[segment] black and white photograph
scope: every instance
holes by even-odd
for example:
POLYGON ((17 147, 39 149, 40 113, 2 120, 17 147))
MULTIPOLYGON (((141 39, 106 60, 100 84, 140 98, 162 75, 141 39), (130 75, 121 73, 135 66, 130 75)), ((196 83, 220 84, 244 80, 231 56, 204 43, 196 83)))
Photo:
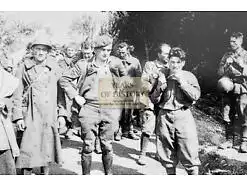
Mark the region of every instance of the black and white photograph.
POLYGON ((0 11, 0 156, 0 175, 247 175, 247 11, 135 11, 106 11, 0 11))

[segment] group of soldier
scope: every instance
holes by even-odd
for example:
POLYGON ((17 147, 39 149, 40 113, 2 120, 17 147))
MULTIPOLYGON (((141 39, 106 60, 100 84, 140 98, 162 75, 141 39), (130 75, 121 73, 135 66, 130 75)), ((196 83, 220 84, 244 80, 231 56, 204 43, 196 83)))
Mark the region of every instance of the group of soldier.
MULTIPOLYGON (((40 36, 28 46, 27 54, 22 60, 13 76, 2 68, 0 77, 1 85, 0 93, 1 103, 0 142, 0 174, 16 174, 16 168, 20 168, 23 175, 31 175, 33 167, 41 167, 41 174, 48 175, 50 163, 62 164, 60 135, 64 136, 69 139, 76 134, 82 138, 81 157, 82 174, 90 175, 93 151, 101 155, 105 175, 113 174, 112 168, 114 155, 112 145, 113 141, 121 141, 122 137, 138 140, 139 139, 134 128, 134 120, 141 126, 140 154, 137 164, 146 165, 148 146, 151 136, 155 133, 156 141, 156 154, 160 162, 165 167, 167 174, 176 175, 176 166, 180 161, 189 175, 195 175, 199 173, 200 160, 198 154, 199 147, 195 121, 189 108, 199 99, 201 93, 197 78, 190 72, 183 70, 186 60, 186 54, 180 47, 172 47, 164 42, 158 45, 156 49, 157 59, 146 62, 143 69, 138 59, 132 56, 133 46, 126 42, 117 43, 117 56, 111 56, 113 45, 113 39, 108 35, 99 35, 92 41, 87 40, 81 45, 81 49, 78 54, 78 45, 74 42, 68 43, 63 50, 53 48, 50 42, 46 37, 40 36), (124 90, 130 86, 139 88, 147 94, 146 101, 138 108, 126 107, 126 103, 118 107, 108 107, 101 105, 99 91, 102 79, 111 80, 106 89, 113 91, 117 89, 124 90), (6 107, 10 99, 13 107, 6 107)), ((247 52, 241 47, 243 38, 242 33, 234 33, 231 37, 230 43, 232 48, 223 58, 220 64, 219 74, 221 78, 219 82, 220 87, 228 101, 235 102, 230 107, 239 109, 237 113, 242 125, 242 142, 240 148, 241 152, 247 152, 247 128, 245 120, 245 109, 247 92, 245 78, 247 63, 247 52), (234 89, 230 91, 225 89, 228 85, 222 79, 228 77, 234 85, 234 89), (240 68, 236 69, 235 62, 240 68)), ((229 113, 230 105, 225 101, 224 114, 227 130, 234 120, 226 117, 229 113)), ((226 136, 229 138, 229 129, 226 136)))

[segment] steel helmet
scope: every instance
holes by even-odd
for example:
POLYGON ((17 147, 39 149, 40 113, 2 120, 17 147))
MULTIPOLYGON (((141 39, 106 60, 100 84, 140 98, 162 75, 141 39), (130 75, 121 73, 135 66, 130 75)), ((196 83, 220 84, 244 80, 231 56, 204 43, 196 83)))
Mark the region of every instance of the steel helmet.
POLYGON ((219 91, 228 92, 232 91, 234 89, 234 85, 233 81, 228 77, 224 76, 222 78, 218 80, 218 82, 217 86, 219 91))
POLYGON ((32 41, 31 48, 35 46, 36 45, 44 45, 48 47, 49 49, 53 49, 52 48, 51 42, 49 38, 44 36, 39 36, 41 37, 37 37, 33 42, 32 41))

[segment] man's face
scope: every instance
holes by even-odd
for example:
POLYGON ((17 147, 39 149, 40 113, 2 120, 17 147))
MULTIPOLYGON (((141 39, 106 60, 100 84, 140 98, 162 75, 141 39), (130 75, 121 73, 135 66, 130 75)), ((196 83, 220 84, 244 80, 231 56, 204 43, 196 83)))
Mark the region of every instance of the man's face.
POLYGON ((47 46, 43 45, 39 45, 41 44, 33 46, 32 51, 33 49, 33 55, 36 61, 41 62, 43 62, 47 57, 49 50, 49 49, 47 46))
POLYGON ((70 58, 72 58, 76 53, 76 49, 68 47, 66 50, 66 55, 70 58))
POLYGON ((158 53, 158 57, 161 62, 166 63, 170 60, 168 59, 169 53, 171 48, 168 46, 162 46, 161 49, 161 53, 158 53))
POLYGON ((122 60, 126 60, 128 56, 129 53, 127 47, 128 46, 121 48, 118 49, 119 55, 119 56, 122 60))
POLYGON ((95 49, 95 54, 97 59, 101 61, 106 61, 110 56, 110 54, 112 50, 112 44, 108 45, 107 46, 95 49))
POLYGON ((169 68, 172 73, 175 73, 183 69, 184 65, 185 65, 185 61, 182 61, 179 57, 173 56, 169 59, 169 68))
POLYGON ((82 50, 83 59, 87 59, 86 60, 90 59, 93 55, 93 50, 90 48, 86 49, 82 49, 82 50))
POLYGON ((231 37, 230 40, 230 45, 231 49, 235 51, 236 50, 240 48, 241 48, 243 41, 243 40, 240 36, 239 38, 231 37))

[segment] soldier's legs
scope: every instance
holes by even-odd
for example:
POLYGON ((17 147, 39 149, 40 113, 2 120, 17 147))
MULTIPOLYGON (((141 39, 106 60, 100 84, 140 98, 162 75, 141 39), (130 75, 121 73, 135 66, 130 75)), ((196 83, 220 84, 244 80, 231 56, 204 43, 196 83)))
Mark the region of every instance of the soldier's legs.
POLYGON ((225 133, 226 139, 232 139, 233 135, 233 122, 235 117, 236 111, 236 96, 233 92, 229 92, 223 96, 223 118, 225 125, 225 133))
POLYGON ((89 175, 91 170, 92 156, 92 152, 94 151, 95 141, 95 135, 96 137, 98 131, 99 117, 99 113, 97 108, 95 108, 84 106, 81 110, 79 116, 79 120, 81 124, 81 137, 83 141, 82 151, 81 155, 81 159, 82 171, 83 175, 89 175))
POLYGON ((107 175, 111 175, 112 173, 113 155, 112 143, 114 136, 114 130, 112 126, 112 124, 107 121, 103 121, 99 126, 99 135, 101 144, 102 154, 102 161, 104 169, 105 174, 107 175))
POLYGON ((196 125, 193 117, 189 109, 185 110, 177 111, 176 118, 175 126, 176 130, 176 136, 178 147, 178 151, 177 155, 179 160, 185 168, 188 174, 191 175, 198 175, 198 167, 200 164, 199 156, 198 152, 199 150, 199 146, 196 128, 196 125))
POLYGON ((81 160, 82 170, 83 175, 89 175, 91 170, 92 155, 93 149, 94 151, 95 135, 92 130, 88 130, 87 132, 83 131, 85 130, 85 127, 83 127, 81 137, 82 135, 83 144, 81 156, 81 160))
POLYGON ((153 134, 155 126, 155 116, 153 112, 154 111, 146 110, 145 110, 142 115, 143 119, 142 129, 141 142, 140 140, 141 153, 139 158, 137 162, 138 164, 142 165, 146 165, 146 154, 149 142, 150 142, 150 136, 153 134))
POLYGON ((160 160, 161 164, 165 167, 168 175, 175 175, 176 173, 176 167, 178 163, 177 153, 177 149, 175 133, 175 129, 173 125, 173 116, 172 116, 166 111, 161 109, 157 117, 157 122, 155 130, 157 136, 156 141, 157 151, 160 158, 160 160))
POLYGON ((122 123, 122 134, 123 132, 122 136, 128 138, 132 139, 137 140, 140 138, 134 134, 134 127, 132 122, 133 110, 134 109, 130 109, 128 108, 123 110, 123 114, 122 118, 124 118, 121 123, 122 123))
POLYGON ((97 135, 95 139, 95 153, 97 154, 101 154, 102 153, 100 143, 100 139, 98 135, 97 135))
POLYGON ((101 144, 102 154, 102 159, 105 175, 111 175, 113 174, 112 170, 113 160, 113 151, 112 144, 114 137, 114 133, 116 130, 119 124, 118 124, 120 112, 118 109, 102 109, 101 112, 101 119, 102 121, 99 126, 99 135, 101 144))
POLYGON ((31 175, 32 174, 32 170, 34 169, 30 168, 22 168, 21 171, 23 175, 31 175))
POLYGON ((49 175, 49 166, 42 166, 41 169, 41 175, 49 175))
POLYGON ((243 94, 239 96, 238 103, 239 111, 238 109, 238 114, 239 120, 238 120, 240 124, 239 123, 241 130, 240 136, 241 138, 241 142, 240 149, 239 151, 243 153, 247 153, 247 94, 243 94))
POLYGON ((234 125, 233 124, 235 120, 236 108, 236 97, 233 92, 228 92, 230 93, 225 93, 222 98, 223 114, 223 118, 225 130, 225 137, 227 141, 219 145, 219 148, 223 149, 230 148, 233 146, 234 127, 234 125))

